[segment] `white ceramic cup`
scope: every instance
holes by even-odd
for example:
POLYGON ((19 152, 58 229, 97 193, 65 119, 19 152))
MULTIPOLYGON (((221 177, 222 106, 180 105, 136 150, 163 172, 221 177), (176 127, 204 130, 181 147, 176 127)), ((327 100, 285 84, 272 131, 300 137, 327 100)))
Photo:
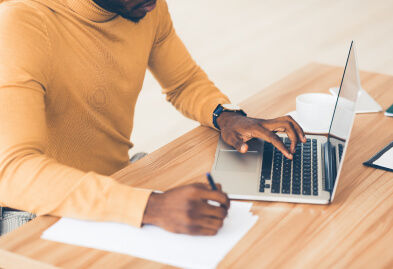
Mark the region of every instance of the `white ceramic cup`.
POLYGON ((307 94, 303 94, 296 97, 296 111, 300 125, 313 130, 325 130, 329 128, 331 121, 336 101, 336 97, 328 94, 316 93, 309 93, 307 94))

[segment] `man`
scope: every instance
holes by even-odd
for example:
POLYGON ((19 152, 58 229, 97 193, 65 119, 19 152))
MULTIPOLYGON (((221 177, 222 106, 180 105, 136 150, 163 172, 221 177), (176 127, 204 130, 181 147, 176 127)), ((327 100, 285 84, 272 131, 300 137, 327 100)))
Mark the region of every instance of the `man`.
POLYGON ((120 184, 108 176, 129 164, 128 151, 132 144, 129 140, 132 129, 135 104, 142 85, 146 69, 150 69, 163 88, 168 100, 184 115, 204 125, 220 129, 223 140, 243 153, 248 150, 247 141, 254 137, 262 138, 274 144, 286 157, 291 159, 297 142, 305 142, 304 133, 297 123, 289 117, 266 120, 247 118, 241 110, 223 110, 226 104, 230 104, 228 98, 219 91, 192 59, 173 28, 166 2, 162 0, 22 0, 18 1, 5 1, 0 7, 0 203, 9 219, 1 225, 19 226, 17 215, 25 211, 40 215, 48 214, 100 221, 119 221, 138 227, 144 224, 153 224, 172 232, 191 234, 214 235, 222 225, 229 206, 228 198, 223 192, 210 190, 207 185, 199 184, 178 187, 161 194, 120 184), (286 131, 292 142, 288 150, 273 131, 286 131), (219 207, 208 204, 207 200, 219 202, 219 207))

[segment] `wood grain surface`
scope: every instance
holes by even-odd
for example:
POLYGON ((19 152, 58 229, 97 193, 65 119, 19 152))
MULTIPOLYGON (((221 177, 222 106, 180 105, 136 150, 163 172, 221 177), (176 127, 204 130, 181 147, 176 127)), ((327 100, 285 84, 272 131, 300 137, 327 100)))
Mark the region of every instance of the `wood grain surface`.
MULTIPOLYGON (((393 268, 393 173, 366 167, 361 164, 393 140, 393 118, 386 117, 381 113, 357 115, 334 202, 329 205, 313 205, 267 202, 254 202, 252 211, 260 216, 259 221, 229 253, 220 264, 220 268, 393 268)), ((36 219, 0 239, 0 268, 7 268, 172 268, 166 265, 124 255, 52 242, 40 239, 42 232, 59 219, 55 217, 45 216, 36 219)), ((182 184, 205 181, 204 173, 211 169, 219 133, 206 127, 198 127, 137 162, 112 175, 124 184, 163 191, 182 184)), ((301 93, 314 92, 328 92, 329 87, 339 85, 344 67, 335 67, 318 64, 309 64, 240 104, 250 116, 266 118, 277 117, 295 109, 295 97, 301 93)), ((362 85, 385 109, 393 103, 393 77, 369 72, 361 72, 362 85)))

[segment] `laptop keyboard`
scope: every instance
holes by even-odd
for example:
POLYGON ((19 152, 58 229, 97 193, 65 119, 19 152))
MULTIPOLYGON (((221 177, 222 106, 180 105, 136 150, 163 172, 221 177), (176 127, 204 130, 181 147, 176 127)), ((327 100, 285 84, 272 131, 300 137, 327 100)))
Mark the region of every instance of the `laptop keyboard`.
MULTIPOLYGON (((293 160, 290 160, 283 156, 283 154, 270 143, 265 142, 263 157, 262 169, 259 192, 263 192, 267 189, 271 188, 271 193, 277 193, 301 195, 318 195, 318 168, 317 145, 317 139, 307 139, 307 142, 303 144, 298 143, 295 154, 293 156, 293 160)), ((281 138, 285 145, 289 148, 291 141, 287 138, 281 138)))

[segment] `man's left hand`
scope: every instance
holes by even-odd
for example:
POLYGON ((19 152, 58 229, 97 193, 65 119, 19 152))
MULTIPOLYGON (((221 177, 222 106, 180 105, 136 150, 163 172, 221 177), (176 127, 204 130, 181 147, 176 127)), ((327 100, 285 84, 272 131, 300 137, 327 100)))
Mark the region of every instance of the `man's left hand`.
POLYGON ((238 113, 228 112, 223 112, 217 119, 217 123, 221 131, 221 136, 224 142, 234 147, 239 152, 244 153, 248 151, 248 146, 246 142, 253 138, 259 138, 271 143, 285 155, 288 159, 292 159, 298 142, 304 143, 307 141, 304 133, 302 129, 294 119, 290 115, 268 120, 246 117, 238 113), (287 148, 281 140, 274 132, 281 131, 286 133, 291 141, 290 149, 287 148))

